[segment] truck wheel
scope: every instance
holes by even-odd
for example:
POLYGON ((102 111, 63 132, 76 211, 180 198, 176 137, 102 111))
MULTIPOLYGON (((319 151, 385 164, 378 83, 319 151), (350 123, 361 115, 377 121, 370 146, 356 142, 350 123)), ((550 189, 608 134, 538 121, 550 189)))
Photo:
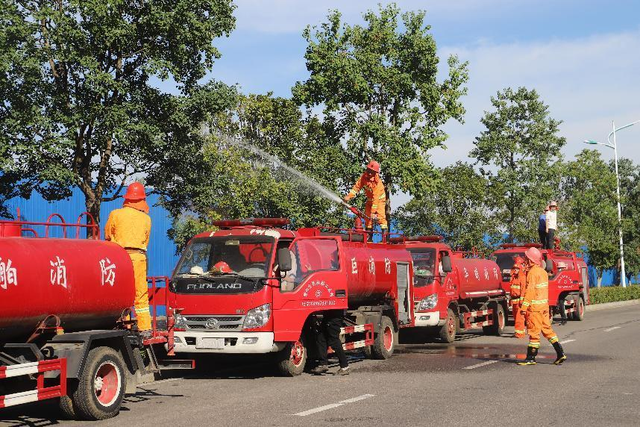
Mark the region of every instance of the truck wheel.
POLYGON ((72 398, 70 397, 77 387, 77 385, 70 385, 71 381, 68 381, 67 388, 67 395, 60 397, 59 404, 59 408, 64 418, 70 420, 74 420, 78 419, 77 409, 74 406, 72 398))
POLYGON ((80 418, 87 420, 101 420, 116 416, 119 412, 126 388, 126 374, 123 360, 120 354, 111 348, 102 346, 92 349, 88 354, 83 374, 79 380, 77 387, 71 397, 73 407, 80 418))
POLYGON ((390 318, 384 315, 381 319, 380 328, 379 332, 376 334, 373 345, 371 347, 371 354, 374 359, 387 359, 391 357, 394 351, 397 340, 397 334, 395 331, 394 326, 390 318))
POLYGON ((306 364, 307 356, 307 349, 304 340, 302 339, 293 343, 288 343, 283 350, 279 353, 278 370, 282 375, 291 377, 299 375, 303 373, 306 364))
POLYGON ((483 327, 483 334, 489 335, 502 336, 506 322, 505 311, 503 305, 499 303, 496 303, 492 305, 494 310, 493 319, 493 325, 483 327))
POLYGON ((439 332, 439 336, 442 341, 448 343, 453 343, 458 329, 458 322, 456 318, 455 314, 450 307, 447 312, 447 316, 445 324, 441 328, 439 332))
POLYGON ((580 321, 584 320, 585 308, 585 304, 583 299, 581 296, 577 296, 576 299, 576 310, 574 314, 573 320, 580 321))

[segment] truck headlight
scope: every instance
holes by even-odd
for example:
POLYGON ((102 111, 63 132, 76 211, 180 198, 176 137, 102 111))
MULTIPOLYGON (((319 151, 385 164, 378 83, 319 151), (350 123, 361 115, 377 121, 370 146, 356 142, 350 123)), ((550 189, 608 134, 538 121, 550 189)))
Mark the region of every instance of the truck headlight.
POLYGON ((434 293, 434 294, 428 296, 421 300, 418 305, 417 308, 418 311, 423 311, 430 310, 436 307, 438 302, 438 295, 434 293))
POLYGON ((183 315, 177 313, 174 317, 174 327, 177 329, 182 329, 184 330, 189 329, 187 323, 187 322, 183 315))
POLYGON ((258 328, 264 326, 268 321, 270 317, 271 311, 271 307, 269 303, 268 303, 255 308, 248 311, 245 317, 243 325, 243 329, 249 329, 258 328))

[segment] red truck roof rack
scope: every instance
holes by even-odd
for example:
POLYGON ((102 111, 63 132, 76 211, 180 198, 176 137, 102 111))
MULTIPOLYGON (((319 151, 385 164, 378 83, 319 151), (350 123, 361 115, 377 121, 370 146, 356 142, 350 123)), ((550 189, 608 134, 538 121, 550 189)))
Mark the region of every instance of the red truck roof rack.
POLYGON ((430 235, 426 236, 412 236, 408 237, 406 236, 402 236, 390 238, 387 240, 391 243, 396 243, 419 242, 441 242, 443 239, 443 237, 438 235, 430 235))
POLYGON ((290 224, 290 220, 286 218, 245 218, 247 219, 228 220, 230 219, 224 220, 213 221, 212 225, 220 228, 224 228, 244 226, 271 227, 279 227, 290 224))

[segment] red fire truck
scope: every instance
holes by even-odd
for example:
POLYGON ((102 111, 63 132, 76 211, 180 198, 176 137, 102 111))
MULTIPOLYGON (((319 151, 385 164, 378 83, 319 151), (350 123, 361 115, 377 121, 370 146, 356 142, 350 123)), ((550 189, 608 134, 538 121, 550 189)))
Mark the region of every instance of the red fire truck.
POLYGON ((167 308, 167 330, 158 331, 155 305, 159 303, 169 306, 164 289, 156 286, 157 279, 152 279, 151 295, 153 312, 153 333, 151 338, 143 340, 129 316, 134 297, 134 280, 132 263, 126 251, 115 243, 101 241, 99 229, 90 217, 91 225, 82 224, 84 213, 75 224, 66 224, 60 215, 54 214, 44 223, 20 221, 0 221, 0 408, 54 398, 60 398, 60 407, 67 417, 89 420, 109 418, 118 414, 125 393, 135 393, 136 385, 153 380, 160 367, 158 357, 166 355, 165 343, 171 355, 173 311, 167 308), (53 229, 61 230, 61 238, 48 237, 53 229), (91 238, 81 238, 86 231, 91 238), (51 222, 55 216, 62 222, 51 222))
POLYGON ((394 351, 398 328, 413 324, 413 277, 410 253, 402 246, 385 243, 371 243, 369 234, 358 227, 354 230, 329 230, 317 228, 305 228, 293 231, 282 228, 290 221, 284 219, 223 220, 214 223, 218 231, 199 234, 189 242, 173 274, 170 287, 180 312, 176 317, 175 348, 176 353, 255 354, 276 353, 281 373, 291 376, 302 373, 310 353, 314 350, 313 326, 326 310, 346 310, 345 349, 363 348, 375 358, 389 358, 394 351), (220 265, 225 265, 224 273, 220 273, 220 265))
POLYGON ((549 303, 552 314, 558 314, 564 319, 581 321, 584 317, 585 311, 585 305, 589 304, 588 267, 581 254, 555 249, 542 249, 540 244, 532 243, 503 244, 500 249, 494 252, 493 256, 500 268, 503 286, 508 292, 511 272, 516 255, 524 258, 524 253, 529 246, 539 248, 543 255, 546 265, 546 269, 549 275, 549 303))
POLYGON ((505 327, 507 304, 505 291, 501 286, 498 265, 490 260, 470 257, 467 253, 453 250, 442 242, 442 236, 423 236, 393 238, 392 241, 401 244, 412 254, 414 273, 414 287, 413 291, 415 316, 414 327, 419 328, 427 328, 436 330, 443 341, 451 343, 459 331, 481 328, 485 334, 501 335, 505 327))

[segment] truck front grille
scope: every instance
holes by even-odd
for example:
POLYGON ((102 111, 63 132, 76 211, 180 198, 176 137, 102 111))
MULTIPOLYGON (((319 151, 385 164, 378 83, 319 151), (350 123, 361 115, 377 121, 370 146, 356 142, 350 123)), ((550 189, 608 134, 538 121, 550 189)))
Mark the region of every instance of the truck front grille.
POLYGON ((230 331, 241 331, 244 320, 244 316, 184 316, 188 328, 194 330, 206 330, 213 331, 217 330, 230 331))

